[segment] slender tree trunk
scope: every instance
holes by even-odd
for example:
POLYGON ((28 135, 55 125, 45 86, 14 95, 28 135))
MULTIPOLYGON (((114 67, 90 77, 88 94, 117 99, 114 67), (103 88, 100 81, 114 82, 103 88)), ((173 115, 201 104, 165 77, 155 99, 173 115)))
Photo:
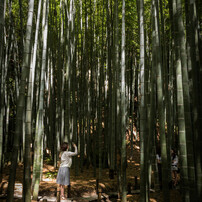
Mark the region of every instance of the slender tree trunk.
POLYGON ((63 66, 64 60, 64 2, 61 0, 60 1, 60 17, 59 30, 60 30, 59 34, 59 38, 60 42, 58 44, 59 53, 57 57, 57 70, 54 71, 58 71, 56 73, 57 77, 55 78, 56 80, 57 85, 56 98, 57 96, 56 105, 56 119, 55 132, 54 139, 53 148, 52 148, 54 152, 53 155, 54 167, 57 167, 58 154, 60 150, 60 137, 62 141, 64 138, 64 97, 62 92, 64 92, 64 73, 63 75, 64 69, 64 64, 63 66))
POLYGON ((178 115, 179 135, 179 144, 180 156, 179 156, 181 164, 181 175, 182 187, 181 185, 182 191, 182 195, 183 201, 190 201, 189 195, 188 184, 188 173, 187 152, 186 135, 185 114, 185 110, 183 95, 183 70, 182 70, 184 63, 182 60, 181 55, 182 47, 179 43, 185 43, 181 41, 183 40, 182 31, 180 27, 182 22, 182 17, 180 13, 178 13, 182 11, 179 10, 179 2, 173 0, 173 13, 174 19, 175 25, 174 23, 175 38, 175 42, 176 70, 176 75, 177 95, 177 105, 178 115))
POLYGON ((70 16, 68 8, 68 1, 65 1, 66 17, 66 25, 65 29, 66 33, 66 66, 65 73, 66 71, 65 80, 65 129, 64 140, 61 141, 68 141, 69 143, 70 127, 70 113, 70 87, 71 79, 70 81, 71 75, 70 77, 71 72, 70 63, 71 65, 70 60, 71 55, 70 50, 70 32, 69 27, 70 29, 70 16))
POLYGON ((43 43, 42 60, 41 75, 40 82, 39 103, 39 107, 37 111, 36 127, 35 142, 34 146, 35 146, 34 160, 33 171, 33 179, 32 183, 33 191, 33 199, 36 200, 38 196, 39 189, 39 185, 41 178, 41 171, 43 159, 43 144, 44 126, 44 122, 43 118, 44 114, 44 103, 45 73, 46 69, 47 51, 47 47, 48 27, 48 22, 49 4, 49 0, 44 0, 43 9, 43 18, 42 22, 43 32, 43 43))
MULTIPOLYGON (((77 121, 76 98, 76 48, 75 25, 75 11, 76 7, 75 2, 74 0, 70 3, 72 4, 71 7, 71 43, 70 41, 71 47, 71 58, 72 76, 72 140, 75 144, 77 140, 77 121)), ((75 162, 76 159, 74 157, 73 161, 74 169, 76 165, 75 162)), ((76 168, 75 171, 76 173, 76 168)))
POLYGON ((0 79, 1 77, 0 86, 1 87, 0 94, 0 184, 2 180, 2 172, 3 164, 2 166, 3 149, 3 116, 4 112, 3 101, 3 93, 4 95, 3 82, 2 84, 4 74, 3 73, 4 69, 3 66, 4 62, 3 62, 4 42, 4 12, 5 0, 2 0, 0 3, 0 45, 1 43, 0 50, 0 79))
POLYGON ((23 55, 23 60, 22 73, 19 92, 20 92, 18 99, 17 107, 17 111, 16 118, 17 116, 16 124, 14 140, 13 148, 12 163, 11 165, 9 178, 8 193, 7 202, 9 202, 13 201, 14 191, 15 179, 16 173, 17 161, 19 146, 20 137, 22 133, 22 126, 23 110, 25 106, 25 90, 27 81, 29 74, 30 69, 29 68, 30 60, 31 44, 32 28, 32 24, 34 5, 34 0, 29 2, 29 7, 27 24, 26 33, 25 43, 25 47, 23 55))
POLYGON ((22 0, 19 0, 19 7, 20 21, 20 43, 19 54, 20 62, 23 58, 23 39, 24 38, 23 34, 24 36, 23 31, 23 22, 22 7, 22 0))
MULTIPOLYGON (((156 151, 155 145, 156 147, 155 140, 155 133, 156 117, 155 113, 156 105, 156 82, 156 70, 157 62, 156 57, 157 55, 156 48, 152 48, 152 63, 151 74, 150 89, 150 97, 149 95, 150 101, 150 106, 148 112, 148 119, 149 123, 148 132, 149 136, 148 139, 149 144, 148 145, 147 148, 148 161, 150 165, 154 162, 155 162, 153 166, 152 164, 153 168, 155 166, 157 167, 156 162, 156 155, 155 149, 156 151), (153 155, 155 156, 153 159, 153 155), (149 146, 149 145, 150 144, 152 145, 149 146)), ((152 8, 153 17, 152 18, 152 47, 155 47, 156 42, 155 26, 154 13, 152 8)), ((157 171, 158 168, 156 168, 154 170, 155 179, 157 179, 155 182, 155 184, 159 185, 159 177, 156 171, 157 171)), ((158 185, 157 189, 161 188, 158 185)))
POLYGON ((164 201, 170 201, 168 186, 168 178, 167 151, 166 141, 165 128, 165 108, 163 100, 164 95, 163 94, 163 87, 164 83, 163 78, 163 73, 162 58, 160 43, 159 20, 158 1, 153 1, 153 6, 154 10, 153 11, 154 15, 155 31, 155 42, 154 49, 155 47, 158 54, 157 54, 156 58, 157 86, 157 103, 158 107, 159 123, 160 140, 161 148, 162 168, 162 187, 163 189, 164 201))
POLYGON ((34 42, 33 55, 31 63, 31 69, 30 73, 31 81, 29 81, 33 84, 30 86, 31 94, 31 107, 33 104, 33 95, 34 89, 35 73, 36 65, 37 49, 38 41, 39 27, 40 23, 41 9, 41 0, 39 0, 38 5, 37 21, 36 23, 35 38, 34 42))
POLYGON ((25 141, 24 163, 24 174, 23 193, 23 201, 26 202, 31 201, 31 161, 30 150, 31 144, 32 124, 32 112, 33 96, 33 92, 34 84, 36 56, 37 47, 38 39, 39 25, 41 9, 41 0, 39 0, 38 8, 37 21, 35 36, 34 51, 34 55, 32 63, 30 67, 29 81, 28 86, 27 100, 26 109, 26 114, 25 141))
POLYGON ((148 201, 148 196, 147 177, 148 175, 146 165, 146 152, 145 154, 146 148, 146 124, 145 126, 146 118, 146 102, 145 83, 145 43, 144 24, 144 0, 140 0, 139 3, 139 21, 140 41, 140 93, 139 97, 140 107, 139 112, 140 110, 140 180, 141 178, 140 185, 140 198, 141 202, 145 202, 148 201))
MULTIPOLYGON (((112 135, 114 139, 113 142, 114 140, 115 147, 113 152, 115 153, 114 155, 118 154, 117 153, 117 146, 118 148, 117 141, 116 125, 117 109, 117 74, 119 67, 119 38, 118 33, 119 29, 118 24, 118 0, 115 0, 114 7, 114 37, 113 56, 112 60, 113 64, 113 68, 112 81, 113 85, 112 92, 112 126, 111 124, 112 130, 112 135), (114 137, 113 135, 114 133, 114 137)), ((116 157, 115 155, 114 159, 116 163, 115 162, 115 166, 117 166, 116 157)))
MULTIPOLYGON (((185 177, 184 185, 187 190, 186 189, 187 193, 189 190, 189 197, 191 197, 190 195, 192 192, 192 199, 190 198, 189 200, 194 200, 195 194, 194 195, 195 189, 195 175, 194 171, 193 150, 193 139, 192 141, 193 134, 191 122, 190 98, 189 91, 188 71, 187 64, 187 57, 186 42, 184 30, 185 30, 183 23, 182 14, 182 8, 181 1, 177 0, 178 22, 177 20, 178 32, 178 40, 180 40, 179 47, 180 45, 180 51, 182 70, 183 90, 184 105, 185 115, 186 138, 186 145, 187 153, 183 148, 183 154, 187 155, 182 157, 187 158, 188 167, 188 182, 186 178, 187 176, 183 176, 185 177), (189 189, 192 187, 192 190, 189 189)), ((198 133, 197 129, 195 129, 196 133, 198 133)))
MULTIPOLYGON (((104 140, 103 135, 103 114, 104 104, 103 106, 104 100, 104 91, 105 93, 104 86, 104 49, 102 49, 100 54, 101 58, 101 62, 97 62, 101 64, 98 64, 99 74, 98 79, 99 77, 99 86, 98 91, 99 89, 98 104, 98 134, 99 140, 98 138, 99 151, 98 149, 99 155, 99 173, 98 178, 100 182, 102 176, 103 160, 102 162, 103 155, 103 144, 104 140)), ((103 48, 105 44, 104 43, 104 6, 103 6, 102 21, 102 35, 101 42, 103 48)), ((104 5, 104 0, 103 0, 103 4, 101 4, 104 5)))
POLYGON ((71 126, 70 141, 72 142, 74 138, 75 134, 74 132, 76 131, 75 125, 76 121, 76 115, 75 100, 75 80, 73 81, 75 75, 74 72, 76 67, 74 62, 76 58, 75 57, 75 0, 71 0, 70 3, 70 38, 70 55, 71 53, 69 60, 70 58, 71 76, 71 90, 72 98, 71 103, 73 107, 73 109, 71 113, 71 126))
POLYGON ((82 7, 82 1, 80 0, 79 2, 80 8, 79 6, 80 12, 80 22, 81 40, 81 52, 80 71, 80 78, 79 95, 80 102, 79 119, 79 127, 80 145, 80 166, 81 172, 83 172, 83 168, 84 154, 84 140, 83 127, 83 119, 82 121, 83 113, 83 102, 80 100, 83 100, 83 83, 84 77, 83 79, 84 74, 83 67, 83 36, 82 32, 83 28, 83 21, 82 14, 83 16, 82 7))
MULTIPOLYGON (((161 27, 161 33, 162 33, 161 37, 162 45, 161 43, 162 51, 162 65, 163 71, 164 87, 165 102, 166 116, 166 121, 164 121, 168 124, 166 124, 167 130, 166 135, 167 157, 168 175, 169 176, 170 176, 171 171, 170 166, 168 166, 171 162, 170 163, 171 158, 170 154, 171 148, 171 138, 173 131, 173 129, 171 123, 171 105, 172 99, 168 99, 170 98, 169 93, 170 93, 169 90, 168 77, 169 77, 167 61, 167 47, 168 47, 166 39, 165 30, 165 24, 164 26, 165 16, 164 12, 165 8, 164 9, 163 4, 162 0, 160 0, 159 3, 160 9, 161 27)), ((169 179, 172 177, 169 177, 167 178, 169 179)))
MULTIPOLYGON (((190 144, 194 142, 195 165, 196 172, 197 196, 197 200, 200 200, 202 196, 202 163, 201 158, 202 160, 201 147, 201 139, 199 133, 201 126, 201 111, 200 96, 197 95, 200 94, 200 83, 199 85, 200 76, 199 78, 200 72, 200 63, 199 59, 198 42, 197 19, 196 6, 196 2, 194 1, 188 0, 189 4, 187 5, 189 9, 189 13, 185 13, 188 15, 188 29, 187 36, 188 42, 187 40, 190 50, 190 59, 191 71, 193 88, 192 92, 193 104, 192 114, 193 120, 193 126, 194 140, 189 135, 189 148, 187 149, 193 149, 192 144, 190 144)), ((191 198, 194 198, 196 196, 194 190, 190 190, 190 194, 192 194, 191 198)), ((188 155, 191 162, 192 161, 194 160, 193 155, 190 156, 191 152, 188 151, 188 155)), ((194 188, 194 186, 192 183, 192 187, 190 184, 190 188, 194 188)), ((189 176, 192 178, 193 180, 193 176, 189 176)), ((190 171, 190 166, 189 169, 190 171)))
POLYGON ((116 97, 112 96, 113 92, 115 92, 113 88, 112 88, 115 74, 112 73, 112 67, 111 62, 112 64, 111 53, 112 36, 111 31, 112 27, 112 23, 110 23, 110 13, 112 12, 110 9, 110 1, 106 1, 106 2, 107 22, 108 20, 107 27, 107 58, 108 76, 108 105, 108 114, 107 116, 109 120, 107 121, 108 125, 107 127, 109 140, 110 158, 110 170, 109 177, 113 179, 114 178, 115 160, 115 132, 112 127, 116 126, 112 124, 112 120, 114 120, 114 115, 115 109, 115 105, 113 108, 112 100, 116 97))
POLYGON ((1 72, 0 72, 2 76, 2 72, 3 56, 3 48, 4 46, 3 47, 4 41, 4 22, 5 24, 4 20, 5 22, 4 15, 4 11, 5 7, 4 9, 5 2, 4 4, 5 0, 2 0, 0 3, 0 45, 1 43, 0 50, 0 66, 1 72))
MULTIPOLYGON (((96 99, 97 98, 96 95, 97 87, 96 83, 97 83, 96 79, 96 75, 97 69, 98 68, 96 62, 96 51, 97 53, 96 45, 95 45, 93 49, 93 64, 95 64, 95 65, 92 71, 92 80, 93 96, 92 95, 93 101, 93 110, 92 108, 93 114, 92 125, 93 139, 93 143, 92 150, 94 151, 93 154, 94 177, 96 177, 96 156, 97 150, 96 143, 97 131, 95 130, 96 118, 96 110, 97 106, 96 99)), ((96 26, 96 19, 97 19, 95 15, 96 13, 96 0, 94 0, 93 17, 94 24, 93 27, 93 44, 96 44, 97 40, 95 32, 96 26)))
POLYGON ((122 183, 122 200, 123 202, 127 201, 126 178, 126 166, 127 162, 126 151, 126 141, 125 136, 126 132, 126 109, 125 90, 125 84, 126 86, 125 77, 126 68, 125 59, 125 0, 123 0, 122 3, 122 36, 121 55, 121 91, 120 89, 121 95, 121 137, 122 141, 121 152, 121 165, 122 183))

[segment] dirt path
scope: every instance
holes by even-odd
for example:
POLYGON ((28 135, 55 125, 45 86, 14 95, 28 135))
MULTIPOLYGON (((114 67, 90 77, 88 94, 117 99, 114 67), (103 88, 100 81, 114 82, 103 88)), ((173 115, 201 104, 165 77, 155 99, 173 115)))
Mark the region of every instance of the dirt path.
MULTIPOLYGON (((97 197, 96 188, 96 179, 93 174, 93 167, 86 169, 77 176, 74 175, 74 171, 71 167, 70 173, 71 189, 71 195, 74 200, 71 201, 90 201, 97 197)), ((43 179, 40 184, 40 189, 39 194, 40 198, 48 197, 50 199, 47 201, 54 201, 55 197, 57 193, 57 186, 55 177, 57 174, 57 170, 55 170, 53 166, 44 164, 43 173, 43 179)), ((140 170, 139 161, 139 149, 138 145, 135 145, 132 159, 128 160, 127 173, 127 182, 130 182, 133 188, 134 187, 135 177, 136 175, 139 183, 140 170)), ((109 169, 103 169, 102 174, 102 179, 101 183, 102 189, 105 194, 105 197, 109 196, 108 192, 116 192, 117 188, 117 177, 115 174, 115 179, 111 180, 109 178, 109 169)), ((15 189, 15 202, 19 202, 22 201, 22 192, 23 170, 23 165, 19 165, 17 169, 15 189)), ((3 181, 1 185, 1 190, 2 194, 0 196, 0 201, 5 201, 6 190, 8 183, 9 171, 8 167, 5 167, 3 173, 3 181)), ((163 202, 162 196, 162 192, 155 192, 150 194, 150 202, 163 202)), ((179 190, 171 190, 170 193, 172 202, 181 202, 179 190)), ((139 201, 140 196, 139 192, 135 194, 128 194, 127 197, 128 201, 134 202, 139 201)), ((111 199, 105 201, 118 201, 114 198, 109 198, 111 199)))

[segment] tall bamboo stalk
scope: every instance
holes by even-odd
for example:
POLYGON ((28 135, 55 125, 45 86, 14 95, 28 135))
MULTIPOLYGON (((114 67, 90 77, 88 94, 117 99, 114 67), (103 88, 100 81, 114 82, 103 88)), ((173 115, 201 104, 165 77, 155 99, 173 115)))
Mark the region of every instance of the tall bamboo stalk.
POLYGON ((182 20, 180 12, 178 5, 179 2, 173 0, 173 6, 174 26, 175 36, 174 40, 175 44, 176 70, 176 77, 177 97, 177 104, 178 116, 179 136, 179 143, 180 157, 181 167, 182 191, 183 201, 189 201, 188 178, 187 150, 186 139, 185 110, 183 95, 183 80, 182 59, 180 56, 182 49, 181 51, 180 43, 182 39, 182 35, 179 33, 182 20))
POLYGON ((45 80, 46 67, 47 59, 47 50, 48 28, 48 24, 49 4, 49 0, 44 0, 43 5, 43 17, 42 21, 43 33, 43 43, 42 60, 41 73, 40 82, 39 103, 39 107, 37 111, 36 128, 35 138, 35 142, 34 146, 35 148, 33 170, 33 179, 32 183, 33 191, 33 198, 35 201, 38 197, 39 188, 39 184, 41 179, 41 171, 43 159, 43 145, 44 125, 44 100, 45 80))
POLYGON ((140 84, 139 99, 138 97, 140 104, 139 108, 140 118, 139 116, 140 122, 140 179, 141 177, 140 186, 140 197, 141 202, 149 201, 148 200, 148 188, 147 186, 148 178, 146 163, 146 152, 145 154, 146 148, 146 134, 147 132, 145 123, 146 121, 146 98, 145 93, 146 95, 145 84, 145 42, 144 21, 144 0, 140 0, 138 5, 139 11, 138 9, 139 17, 139 22, 140 42, 140 75, 139 73, 140 79, 140 84))
POLYGON ((16 118, 17 116, 16 124, 14 140, 13 148, 12 163, 11 165, 9 178, 8 193, 7 202, 12 202, 13 200, 14 192, 14 188, 16 172, 18 154, 20 137, 22 133, 23 109, 24 111, 25 103, 25 90, 29 74, 30 68, 30 59, 31 45, 32 25, 34 6, 34 0, 29 2, 28 16, 27 23, 26 33, 25 42, 25 46, 23 56, 22 77, 21 76, 20 88, 19 92, 20 92, 18 99, 17 108, 17 113, 16 118))
MULTIPOLYGON (((194 145, 195 163, 195 171, 196 176, 192 175, 190 177, 192 181, 192 185, 190 185, 190 193, 192 194, 191 198, 195 198, 196 197, 195 192, 195 187, 192 179, 195 177, 196 182, 197 198, 196 200, 200 200, 202 196, 202 165, 201 161, 202 157, 200 145, 201 145, 201 139, 199 133, 201 126, 201 106, 200 101, 201 97, 199 96, 198 95, 200 91, 200 72, 200 63, 199 58, 198 41, 197 18, 196 0, 192 1, 188 1, 187 4, 188 9, 189 7, 189 11, 190 12, 186 13, 188 19, 187 38, 187 43, 190 49, 190 58, 188 58, 190 63, 189 62, 191 69, 191 74, 193 89, 191 93, 193 101, 192 117, 193 119, 193 137, 188 131, 189 136, 188 159, 192 162, 194 161, 193 154, 193 148, 192 144, 194 145), (191 148, 191 153, 190 151, 191 148)), ((194 166, 189 166, 189 173, 194 171, 194 166)))
POLYGON ((122 183, 122 200, 123 202, 127 201, 126 186, 126 166, 127 162, 126 151, 126 132, 125 134, 126 128, 126 110, 125 85, 126 85, 125 78, 126 67, 125 60, 125 36, 126 38, 125 31, 125 0, 123 0, 122 3, 122 35, 121 54, 121 84, 120 88, 121 100, 121 143, 122 141, 121 150, 121 165, 122 183))
POLYGON ((2 180, 2 167, 3 145, 3 116, 4 112, 3 105, 3 93, 4 95, 3 82, 1 81, 5 80, 3 78, 4 76, 3 71, 4 73, 3 59, 4 45, 3 47, 4 41, 4 7, 5 5, 4 0, 0 2, 0 45, 1 43, 0 50, 0 79, 1 77, 0 86, 1 87, 0 94, 0 183, 2 180))
POLYGON ((160 40, 159 21, 159 16, 158 3, 157 1, 153 1, 153 5, 154 11, 153 10, 154 15, 155 37, 156 37, 155 42, 155 46, 152 48, 156 48, 157 51, 156 62, 157 90, 157 101, 158 109, 159 123, 160 141, 161 147, 162 167, 162 185, 164 197, 164 201, 169 201, 168 179, 167 151, 167 147, 165 131, 165 108, 163 100, 164 96, 163 89, 164 80, 163 79, 163 70, 162 59, 161 44, 160 40))

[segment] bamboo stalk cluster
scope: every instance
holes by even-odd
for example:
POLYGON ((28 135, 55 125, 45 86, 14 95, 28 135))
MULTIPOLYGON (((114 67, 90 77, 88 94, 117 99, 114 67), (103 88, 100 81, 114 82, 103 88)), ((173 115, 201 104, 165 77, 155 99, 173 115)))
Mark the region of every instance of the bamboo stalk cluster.
POLYGON ((185 0, 182 5, 181 0, 160 1, 156 0, 138 0, 134 1, 124 0, 62 0, 14 1, 0 0, 0 84, 1 88, 0 101, 0 180, 5 165, 11 163, 10 168, 7 202, 13 201, 16 169, 19 162, 24 162, 23 198, 25 202, 31 201, 31 194, 36 200, 39 192, 39 185, 42 175, 44 156, 46 149, 51 151, 50 157, 55 168, 57 167, 60 144, 64 141, 77 143, 80 157, 73 159, 73 169, 76 176, 84 171, 84 166, 93 168, 95 177, 101 180, 103 168, 109 168, 111 179, 117 174, 118 191, 121 195, 122 201, 127 201, 126 179, 127 159, 136 155, 133 144, 140 144, 140 195, 141 201, 149 201, 150 196, 149 191, 151 187, 159 189, 155 155, 158 147, 161 149, 162 165, 162 189, 164 201, 170 201, 169 181, 171 180, 170 167, 171 163, 170 150, 174 147, 178 152, 180 163, 180 188, 183 201, 200 201, 202 192, 202 151, 200 147, 202 143, 201 129, 202 121, 202 48, 201 29, 202 19, 200 15, 201 11, 201 2, 193 0, 185 0), (33 176, 31 181, 31 166, 33 176), (138 134, 138 138, 132 134, 138 134))

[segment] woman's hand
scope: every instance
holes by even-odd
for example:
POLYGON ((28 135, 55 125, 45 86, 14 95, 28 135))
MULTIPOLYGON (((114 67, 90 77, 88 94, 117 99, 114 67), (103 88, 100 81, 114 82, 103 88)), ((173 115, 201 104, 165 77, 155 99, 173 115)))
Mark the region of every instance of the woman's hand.
POLYGON ((73 147, 76 147, 76 144, 72 142, 73 147))

